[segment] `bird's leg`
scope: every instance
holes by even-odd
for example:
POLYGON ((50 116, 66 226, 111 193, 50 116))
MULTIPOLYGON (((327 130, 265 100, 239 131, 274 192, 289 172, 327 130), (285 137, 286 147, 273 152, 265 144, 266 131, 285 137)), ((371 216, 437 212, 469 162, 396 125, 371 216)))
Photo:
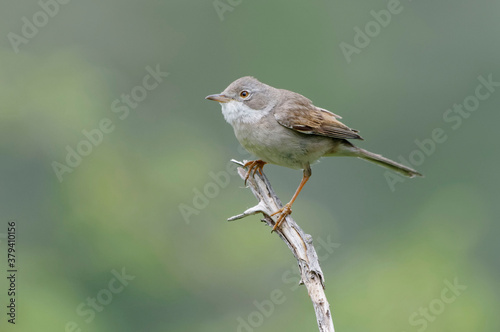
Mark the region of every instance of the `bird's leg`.
POLYGON ((244 182, 246 186, 246 183, 251 174, 254 175, 257 170, 261 176, 262 174, 262 172, 263 166, 267 163, 261 160, 253 160, 255 161, 250 161, 246 163, 242 166, 247 167, 248 167, 248 171, 244 181, 244 182))
POLYGON ((299 186, 292 198, 285 206, 276 212, 271 215, 272 216, 277 215, 275 214, 280 214, 271 232, 275 231, 292 211, 291 209, 292 205, 298 196, 300 192, 310 177, 312 173, 309 165, 306 166, 308 167, 304 169, 303 173, 303 177, 299 186))

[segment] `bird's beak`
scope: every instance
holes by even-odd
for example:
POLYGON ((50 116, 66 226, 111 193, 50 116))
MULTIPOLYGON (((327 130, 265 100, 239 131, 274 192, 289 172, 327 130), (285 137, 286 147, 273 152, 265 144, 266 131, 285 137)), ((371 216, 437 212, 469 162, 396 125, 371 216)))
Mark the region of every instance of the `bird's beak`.
POLYGON ((220 103, 226 103, 232 101, 233 99, 222 94, 213 94, 215 95, 210 95, 206 97, 205 98, 205 99, 210 100, 216 101, 220 103))

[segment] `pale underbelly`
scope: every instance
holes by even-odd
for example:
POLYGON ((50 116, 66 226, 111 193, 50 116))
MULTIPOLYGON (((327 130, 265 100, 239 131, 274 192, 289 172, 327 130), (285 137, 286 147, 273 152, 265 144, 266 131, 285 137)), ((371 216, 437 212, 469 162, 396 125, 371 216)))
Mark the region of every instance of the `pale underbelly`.
POLYGON ((242 136, 243 135, 236 136, 243 147, 258 158, 268 163, 274 164, 295 169, 303 169, 317 161, 328 152, 330 152, 339 144, 338 140, 325 137, 302 134, 286 129, 289 132, 281 131, 275 132, 271 135, 259 135, 253 134, 242 136))

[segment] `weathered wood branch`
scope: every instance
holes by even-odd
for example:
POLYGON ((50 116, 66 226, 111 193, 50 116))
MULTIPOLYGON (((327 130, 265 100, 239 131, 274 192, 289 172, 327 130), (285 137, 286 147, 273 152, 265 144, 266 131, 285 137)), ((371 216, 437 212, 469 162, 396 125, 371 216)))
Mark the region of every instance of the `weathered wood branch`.
MULTIPOLYGON (((304 284, 312 301, 316 315, 318 326, 320 332, 334 332, 334 328, 329 304, 324 291, 325 286, 323 273, 319 264, 318 257, 312 242, 312 237, 304 232, 290 216, 286 216, 286 221, 282 223, 276 232, 279 236, 288 246, 297 260, 301 276, 300 284, 304 284)), ((258 171, 254 176, 249 177, 247 183, 255 196, 259 202, 256 206, 248 209, 241 214, 229 218, 228 221, 240 219, 250 215, 261 213, 264 215, 264 221, 272 228, 274 225, 276 216, 270 217, 271 214, 278 210, 283 206, 280 200, 274 192, 265 174, 260 175, 258 171)), ((238 173, 243 180, 248 172, 242 167, 246 161, 241 162, 233 160, 231 161, 239 165, 238 173)))

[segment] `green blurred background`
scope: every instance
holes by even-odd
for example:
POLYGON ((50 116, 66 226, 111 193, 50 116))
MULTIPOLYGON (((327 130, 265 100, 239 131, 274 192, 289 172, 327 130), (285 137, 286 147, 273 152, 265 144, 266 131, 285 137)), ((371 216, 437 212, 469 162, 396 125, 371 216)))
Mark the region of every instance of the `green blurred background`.
MULTIPOLYGON (((500 121, 500 91, 494 91, 456 127, 442 118, 447 110, 475 93, 479 75, 500 82, 499 1, 401 1, 398 14, 347 61, 339 45, 343 42, 354 45, 355 27, 363 28, 375 18, 370 12, 386 9, 389 1, 225 1, 74 1, 49 7, 53 17, 43 14, 39 2, 4 0, 1 5, 0 74, 0 183, 1 331, 317 331, 314 312, 304 286, 295 287, 297 266, 286 245, 254 216, 231 224, 225 219, 255 205, 255 199, 239 178, 226 172, 227 160, 251 158, 240 150, 231 128, 223 119, 218 104, 204 100, 205 95, 219 92, 238 77, 251 74, 267 84, 303 93, 317 105, 342 115, 344 123, 360 131, 365 140, 358 145, 397 160, 419 150, 414 140, 427 141, 437 127, 448 137, 414 166, 426 177, 396 183, 391 191, 383 169, 355 159, 331 158, 314 165, 312 178, 294 206, 293 218, 316 239, 337 331, 498 331, 499 286, 499 151, 494 136, 500 121), (9 220, 17 221, 17 325, 7 324, 6 235, 9 220), (73 150, 86 139, 82 131, 94 131, 104 118, 112 122, 113 131, 59 181, 52 162, 65 163, 68 145, 73 150), (123 94, 138 93, 149 70, 158 67, 169 75, 126 115, 112 106, 123 94), (441 299, 447 281, 467 286, 448 304, 441 299), (112 270, 132 276, 116 294, 109 291, 116 277, 112 270), (23 40, 23 26, 35 19, 40 26, 35 33, 24 27, 30 37, 23 40), (100 305, 93 312, 87 301, 95 297, 100 305), (280 303, 268 305, 276 292, 282 294, 280 303), (226 181, 217 185, 214 173, 226 181), (334 243, 326 251, 319 243, 334 243), (211 198, 196 197, 206 190, 211 198), (429 319, 420 310, 430 310, 429 319)), ((269 165, 265 170, 282 201, 290 199, 300 180, 301 172, 269 165)))

